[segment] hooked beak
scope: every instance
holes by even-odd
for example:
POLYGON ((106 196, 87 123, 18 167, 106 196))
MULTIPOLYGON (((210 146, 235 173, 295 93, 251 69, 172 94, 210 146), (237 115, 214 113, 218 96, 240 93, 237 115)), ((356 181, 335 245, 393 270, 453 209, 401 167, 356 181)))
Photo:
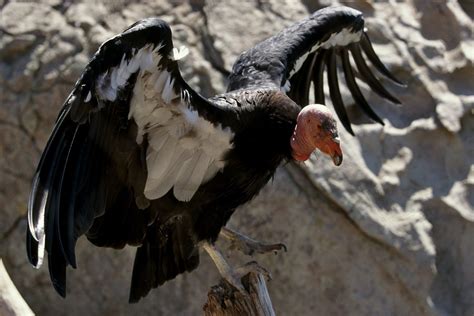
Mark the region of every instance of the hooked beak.
POLYGON ((333 163, 337 166, 338 166, 342 163, 343 157, 343 155, 341 154, 334 154, 332 157, 333 163))
POLYGON ((339 137, 334 137, 331 142, 328 146, 329 148, 329 152, 334 164, 337 166, 341 165, 341 164, 343 160, 343 156, 342 151, 340 147, 340 142, 339 137))

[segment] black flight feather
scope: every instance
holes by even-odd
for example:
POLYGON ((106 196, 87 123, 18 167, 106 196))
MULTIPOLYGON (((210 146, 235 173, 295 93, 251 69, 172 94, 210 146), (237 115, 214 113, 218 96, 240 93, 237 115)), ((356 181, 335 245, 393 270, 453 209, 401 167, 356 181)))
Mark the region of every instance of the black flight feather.
POLYGON ((371 118, 375 121, 383 125, 385 124, 380 117, 374 112, 367 102, 359 88, 356 81, 352 68, 350 64, 349 55, 347 50, 341 50, 341 55, 343 70, 345 77, 346 83, 357 105, 361 107, 364 112, 371 118))
POLYGON ((327 50, 322 50, 317 53, 316 58, 314 64, 313 78, 314 88, 314 92, 315 102, 319 104, 325 104, 324 89, 324 68, 327 50))
POLYGON ((367 33, 363 32, 360 42, 360 46, 361 46, 364 52, 369 59, 379 72, 380 72, 397 84, 401 86, 407 86, 404 84, 393 75, 385 66, 379 58, 375 51, 374 50, 369 37, 367 33))
POLYGON ((328 81, 330 93, 331 100, 335 110, 343 125, 350 134, 354 135, 344 104, 341 95, 339 88, 336 64, 336 52, 334 48, 331 48, 326 58, 328 69, 328 81))
POLYGON ((391 101, 396 104, 402 103, 395 97, 389 93, 373 74, 363 58, 361 50, 359 45, 355 43, 350 44, 349 48, 351 52, 360 74, 366 83, 378 94, 382 97, 387 99, 391 101))

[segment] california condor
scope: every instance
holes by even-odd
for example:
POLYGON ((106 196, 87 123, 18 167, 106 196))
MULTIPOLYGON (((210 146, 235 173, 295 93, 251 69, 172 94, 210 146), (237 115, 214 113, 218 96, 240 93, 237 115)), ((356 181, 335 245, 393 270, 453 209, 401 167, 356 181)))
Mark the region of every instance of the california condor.
POLYGON ((28 208, 27 254, 34 267, 41 267, 46 250, 52 282, 59 295, 66 296, 66 266, 76 267, 75 245, 78 238, 84 234, 95 246, 121 248, 127 245, 137 246, 131 285, 130 301, 137 301, 152 289, 186 271, 193 271, 199 264, 199 246, 203 246, 210 254, 225 277, 238 287, 238 283, 213 245, 219 235, 243 241, 248 252, 280 249, 282 245, 264 245, 251 241, 224 227, 236 208, 253 198, 271 178, 279 165, 290 160, 304 161, 317 149, 332 158, 335 165, 342 164, 342 153, 334 116, 324 104, 323 77, 326 68, 331 99, 335 112, 346 129, 353 133, 339 90, 337 72, 337 60, 339 55, 347 85, 357 105, 373 120, 384 124, 367 103, 356 82, 349 55, 353 58, 360 77, 377 93, 393 102, 400 102, 382 86, 367 65, 365 58, 381 73, 395 82, 400 83, 384 66, 375 53, 364 29, 364 20, 361 12, 347 7, 330 7, 319 11, 241 54, 230 73, 227 93, 206 99, 190 87, 181 77, 178 61, 187 52, 173 47, 171 30, 167 23, 157 18, 141 20, 103 44, 88 64, 63 106, 35 173, 28 208), (308 105, 310 88, 313 82, 315 104, 308 105))

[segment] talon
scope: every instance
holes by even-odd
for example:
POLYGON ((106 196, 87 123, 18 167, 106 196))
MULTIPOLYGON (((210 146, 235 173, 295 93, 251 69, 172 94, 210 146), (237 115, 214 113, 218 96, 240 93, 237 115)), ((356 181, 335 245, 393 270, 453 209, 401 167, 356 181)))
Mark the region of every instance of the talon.
POLYGON ((281 243, 275 245, 276 249, 274 251, 276 255, 278 251, 283 250, 285 252, 287 252, 287 246, 285 244, 281 243))
MULTIPOLYGON (((245 288, 242 282, 242 278, 249 273, 262 274, 269 282, 272 278, 271 273, 263 267, 259 265, 256 261, 251 261, 240 267, 236 269, 232 269, 225 260, 223 256, 219 250, 215 246, 215 245, 205 241, 202 245, 203 248, 209 255, 214 262, 222 277, 225 281, 244 295, 248 295, 249 293, 245 288)), ((280 249, 283 248, 287 248, 282 243, 277 245, 280 249)))
POLYGON ((239 250, 245 254, 250 256, 256 253, 264 254, 268 252, 272 252, 276 253, 282 249, 287 253, 287 247, 283 243, 273 244, 269 244, 260 242, 239 233, 228 228, 224 227, 221 231, 221 235, 227 239, 230 240, 231 244, 230 248, 239 250))

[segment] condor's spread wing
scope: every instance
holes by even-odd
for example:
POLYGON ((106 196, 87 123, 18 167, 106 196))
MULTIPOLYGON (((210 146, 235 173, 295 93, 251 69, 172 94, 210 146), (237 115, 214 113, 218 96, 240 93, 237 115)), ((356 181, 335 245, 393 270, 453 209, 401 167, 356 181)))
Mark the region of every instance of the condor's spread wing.
POLYGON ((183 53, 173 48, 170 28, 164 21, 153 18, 137 22, 124 32, 103 44, 88 65, 64 104, 37 168, 29 201, 28 214, 27 250, 30 262, 37 267, 41 266, 45 250, 47 250, 51 279, 57 291, 65 297, 66 265, 76 266, 74 249, 77 238, 84 234, 97 245, 121 248, 126 244, 141 245, 148 228, 155 221, 156 211, 149 209, 150 201, 162 197, 171 190, 176 200, 183 202, 189 201, 202 183, 211 178, 222 166, 221 158, 230 145, 232 134, 228 126, 230 110, 214 105, 190 88, 181 76, 176 61, 183 53))
POLYGON ((377 79, 365 61, 366 57, 378 71, 396 83, 401 84, 387 69, 380 60, 374 51, 368 36, 364 30, 364 20, 361 12, 347 7, 330 7, 318 11, 306 19, 289 27, 278 34, 258 44, 253 48, 242 54, 234 65, 229 80, 228 91, 254 86, 266 86, 285 91, 295 102, 303 106, 308 104, 311 82, 314 83, 314 97, 316 103, 324 104, 324 68, 327 67, 327 72, 330 97, 337 115, 348 132, 353 133, 342 99, 339 89, 337 70, 337 55, 339 55, 347 85, 357 105, 372 119, 382 124, 383 122, 368 104, 360 90, 357 84, 349 55, 351 54, 361 78, 379 95, 395 103, 400 103, 397 98, 390 94, 377 79))

